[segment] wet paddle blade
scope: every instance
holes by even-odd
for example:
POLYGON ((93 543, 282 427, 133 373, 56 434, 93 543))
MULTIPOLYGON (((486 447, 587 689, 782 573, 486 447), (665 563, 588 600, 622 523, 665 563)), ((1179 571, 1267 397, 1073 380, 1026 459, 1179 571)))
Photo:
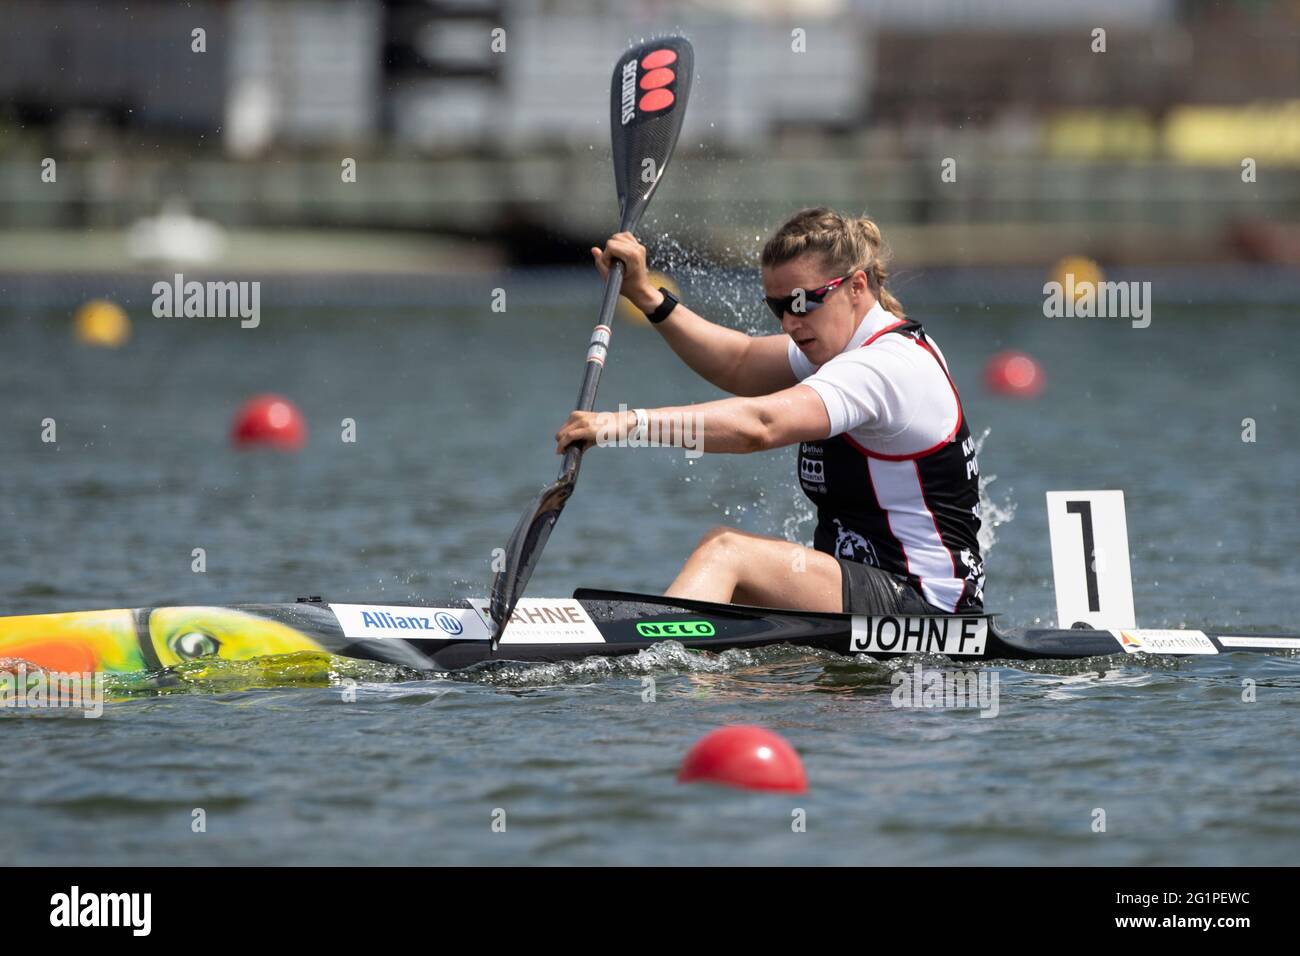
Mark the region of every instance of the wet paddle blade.
POLYGON ((543 489, 521 516, 506 547, 504 569, 494 575, 490 598, 490 613, 494 626, 492 649, 496 648, 505 629, 506 624, 526 586, 554 526, 576 483, 576 474, 566 473, 553 483, 543 489))
POLYGON ((694 71, 694 54, 690 43, 683 37, 667 37, 642 44, 626 52, 615 66, 612 82, 611 117, 614 171, 624 230, 633 230, 639 221, 672 155, 682 127, 694 71))

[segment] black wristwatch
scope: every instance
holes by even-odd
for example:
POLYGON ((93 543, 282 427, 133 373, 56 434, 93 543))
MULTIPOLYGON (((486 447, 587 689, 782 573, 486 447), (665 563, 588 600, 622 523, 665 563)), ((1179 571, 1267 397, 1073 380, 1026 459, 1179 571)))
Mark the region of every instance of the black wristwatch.
POLYGON ((680 301, 674 294, 664 287, 660 287, 659 291, 663 294, 664 298, 660 305, 651 312, 645 314, 651 324, 659 324, 667 318, 679 303, 680 301))

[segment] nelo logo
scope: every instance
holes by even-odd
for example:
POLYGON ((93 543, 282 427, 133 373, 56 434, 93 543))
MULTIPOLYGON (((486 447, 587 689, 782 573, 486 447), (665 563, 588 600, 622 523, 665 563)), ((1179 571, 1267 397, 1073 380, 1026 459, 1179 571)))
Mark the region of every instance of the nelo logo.
POLYGON ((639 635, 650 638, 680 638, 709 637, 714 636, 716 632, 714 627, 709 621, 699 621, 667 622, 644 622, 636 624, 636 629, 639 635))

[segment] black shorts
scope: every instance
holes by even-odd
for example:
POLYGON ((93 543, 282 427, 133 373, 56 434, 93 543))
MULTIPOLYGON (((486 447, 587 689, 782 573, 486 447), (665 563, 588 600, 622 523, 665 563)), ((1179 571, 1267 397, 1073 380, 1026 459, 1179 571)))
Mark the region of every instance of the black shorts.
POLYGON ((949 613, 931 605, 910 585, 905 577, 887 572, 877 567, 837 557, 841 569, 843 613, 874 615, 917 614, 940 614, 949 613))

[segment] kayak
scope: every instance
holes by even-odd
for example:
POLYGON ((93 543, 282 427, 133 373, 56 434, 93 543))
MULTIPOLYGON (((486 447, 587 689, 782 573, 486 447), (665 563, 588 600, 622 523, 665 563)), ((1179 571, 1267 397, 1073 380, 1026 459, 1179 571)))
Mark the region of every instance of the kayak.
POLYGON ((956 661, 1078 659, 1117 654, 1212 655, 1235 652, 1282 653, 1300 651, 1300 636, 1189 629, 1003 628, 993 615, 874 616, 812 612, 672 599, 665 596, 580 588, 568 599, 523 599, 518 603, 496 651, 491 648, 492 625, 488 599, 469 599, 438 606, 327 603, 313 596, 293 603, 207 606, 163 606, 0 617, 0 662, 21 662, 53 671, 129 673, 157 671, 204 658, 243 660, 310 651, 431 671, 457 670, 492 661, 550 662, 635 654, 673 640, 692 650, 718 652, 783 644, 883 660, 917 654, 938 654, 956 661))

